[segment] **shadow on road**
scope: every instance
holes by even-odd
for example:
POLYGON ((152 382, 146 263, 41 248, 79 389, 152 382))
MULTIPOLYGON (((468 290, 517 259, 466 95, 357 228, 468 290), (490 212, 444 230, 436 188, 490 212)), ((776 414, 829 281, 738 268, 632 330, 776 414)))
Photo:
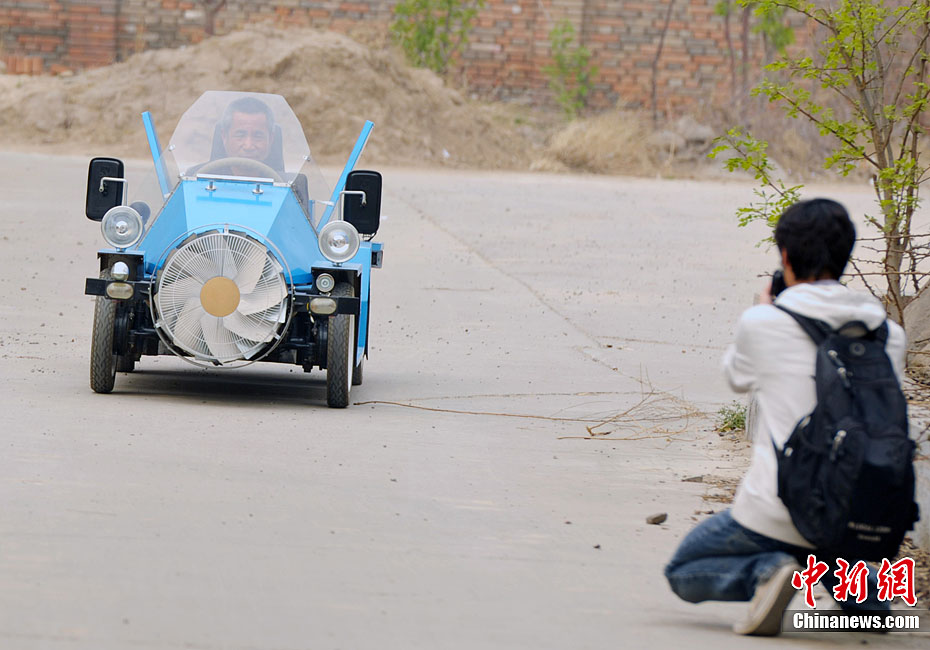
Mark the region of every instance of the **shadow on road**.
POLYGON ((168 397, 220 404, 247 404, 251 405, 288 403, 298 405, 325 407, 326 395, 325 374, 320 372, 312 376, 303 373, 256 369, 238 369, 234 372, 224 371, 171 369, 141 369, 129 374, 118 374, 113 395, 142 395, 148 397, 168 397))

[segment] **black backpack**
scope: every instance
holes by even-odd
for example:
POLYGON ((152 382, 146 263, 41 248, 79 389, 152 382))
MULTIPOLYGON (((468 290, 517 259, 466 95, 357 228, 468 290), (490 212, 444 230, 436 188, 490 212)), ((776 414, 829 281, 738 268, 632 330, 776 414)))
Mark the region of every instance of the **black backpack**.
POLYGON ((908 436, 907 404, 885 349, 888 333, 887 321, 873 331, 857 320, 834 330, 824 322, 778 307, 793 317, 817 345, 815 384, 817 403, 812 413, 802 418, 781 450, 774 443, 778 466, 778 495, 786 506, 798 531, 822 553, 851 560, 894 558, 906 533, 918 518, 918 505, 914 502, 915 478, 913 463, 915 444, 908 436))

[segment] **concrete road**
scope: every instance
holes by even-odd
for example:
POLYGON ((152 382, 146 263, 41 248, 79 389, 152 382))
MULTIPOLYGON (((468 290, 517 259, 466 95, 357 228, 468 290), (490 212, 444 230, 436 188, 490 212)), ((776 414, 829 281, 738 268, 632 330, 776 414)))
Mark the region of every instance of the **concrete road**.
MULTIPOLYGON (((681 480, 699 474, 738 476, 746 457, 720 442, 706 413, 731 400, 716 365, 735 321, 776 254, 752 246, 764 233, 734 227, 732 209, 752 197, 749 185, 563 176, 385 170, 385 266, 374 276, 371 356, 349 410, 326 409, 324 376, 270 363, 235 371, 202 371, 175 359, 145 357, 133 375, 119 375, 113 395, 94 395, 87 385, 93 300, 83 295, 84 278, 95 274, 99 229, 82 215, 86 158, 0 153, 0 423, 0 648, 383 649, 761 647, 728 631, 744 606, 731 604, 688 605, 672 597, 661 575, 663 563, 703 509, 706 485, 681 480), (665 525, 646 525, 645 518, 656 511, 669 513, 665 525), (608 439, 589 440, 588 426, 608 439)), ((925 647, 925 637, 822 635, 776 639, 775 645, 814 647, 865 643, 893 647, 925 647)), ((868 192, 843 189, 850 204, 868 204, 868 192)))

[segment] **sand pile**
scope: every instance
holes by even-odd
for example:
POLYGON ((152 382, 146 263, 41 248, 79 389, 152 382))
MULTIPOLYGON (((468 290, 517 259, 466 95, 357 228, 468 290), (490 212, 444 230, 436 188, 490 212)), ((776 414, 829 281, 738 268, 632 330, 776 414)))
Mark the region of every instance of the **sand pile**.
POLYGON ((0 75, 0 145, 51 145, 62 152, 73 152, 145 157, 148 152, 139 115, 144 109, 152 112, 161 140, 166 143, 182 112, 205 90, 236 90, 283 94, 300 119, 315 157, 325 162, 343 162, 366 118, 377 124, 365 153, 365 164, 449 165, 454 167, 527 168, 533 146, 528 133, 514 128, 513 117, 506 111, 468 101, 430 71, 411 68, 390 51, 370 48, 340 34, 306 29, 280 29, 267 26, 257 26, 176 50, 154 50, 133 55, 125 62, 67 77, 16 77, 0 75))

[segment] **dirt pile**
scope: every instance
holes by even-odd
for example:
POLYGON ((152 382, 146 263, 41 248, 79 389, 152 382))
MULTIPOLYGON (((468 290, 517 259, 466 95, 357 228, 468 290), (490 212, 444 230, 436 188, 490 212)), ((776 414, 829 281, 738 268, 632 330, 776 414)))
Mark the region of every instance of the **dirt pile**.
POLYGON ((206 90, 238 90, 281 94, 288 100, 304 127, 313 155, 323 163, 341 164, 367 118, 377 124, 361 164, 372 166, 387 164, 512 169, 652 176, 704 176, 720 166, 705 161, 713 131, 687 118, 657 131, 648 117, 631 111, 612 111, 566 124, 555 114, 512 105, 483 103, 467 99, 431 71, 411 67, 380 38, 353 39, 338 33, 307 29, 285 29, 258 24, 247 29, 174 50, 151 50, 134 55, 125 62, 67 77, 25 77, 0 74, 0 146, 39 147, 65 153, 143 157, 149 155, 139 113, 150 110, 163 143, 167 142, 181 114, 206 90))
POLYGON ((306 29, 280 29, 267 26, 258 26, 175 50, 153 50, 134 55, 125 62, 67 77, 16 77, 0 75, 0 145, 52 145, 59 151, 144 156, 148 153, 139 113, 151 110, 161 139, 166 142, 184 110, 205 90, 235 90, 277 93, 285 96, 300 119, 315 157, 325 162, 342 162, 366 118, 377 124, 364 156, 368 164, 440 165, 491 168, 527 168, 533 147, 531 128, 514 128, 514 118, 510 111, 468 101, 433 73, 408 67, 396 54, 383 48, 373 49, 340 34, 306 29))
MULTIPOLYGON (((712 138, 724 130, 718 123, 714 129, 689 117, 658 126, 643 112, 614 110, 566 124, 554 113, 508 104, 483 103, 467 99, 430 71, 409 67, 400 55, 387 46, 384 32, 359 32, 354 39, 335 32, 258 25, 176 50, 153 50, 134 55, 125 62, 67 77, 26 77, 0 74, 0 146, 39 147, 65 153, 143 157, 149 154, 138 114, 150 109, 163 142, 168 139, 183 111, 206 90, 233 90, 278 93, 286 97, 302 122, 314 157, 325 163, 341 164, 366 118, 377 123, 362 164, 374 166, 381 164, 516 169, 649 176, 707 178, 726 176, 720 163, 706 160, 712 138)), ((812 176, 822 152, 811 148, 816 135, 790 128, 774 137, 772 152, 789 176, 812 176)))

